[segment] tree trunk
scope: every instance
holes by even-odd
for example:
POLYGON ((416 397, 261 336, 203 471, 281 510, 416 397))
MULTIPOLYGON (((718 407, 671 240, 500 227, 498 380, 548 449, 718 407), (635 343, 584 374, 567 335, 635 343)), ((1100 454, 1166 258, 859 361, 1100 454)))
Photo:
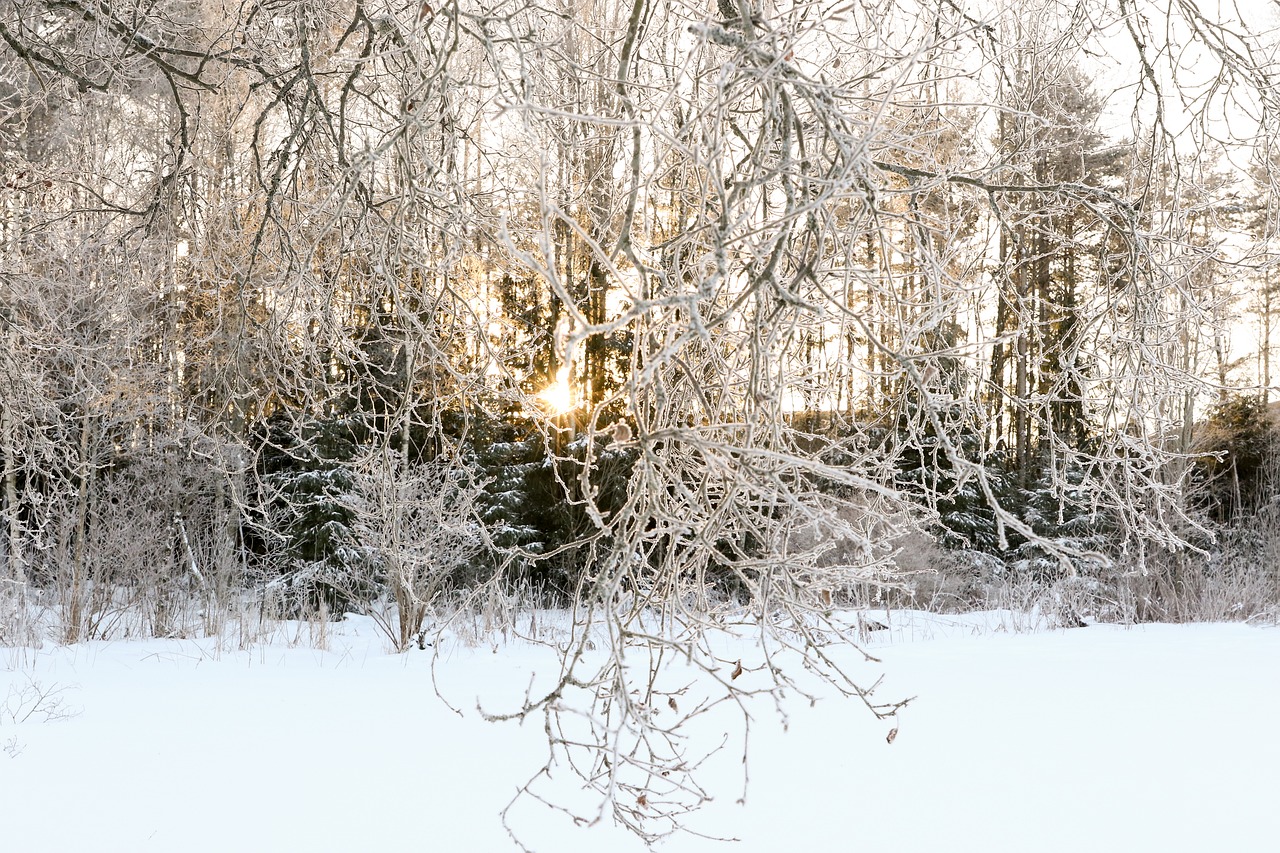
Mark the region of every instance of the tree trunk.
POLYGON ((75 512, 75 525, 71 573, 71 586, 64 628, 65 642, 69 644, 81 640, 88 588, 87 569, 87 542, 89 506, 92 472, 88 457, 90 424, 90 418, 86 415, 82 420, 79 443, 79 459, 80 467, 75 512))
POLYGON ((17 466, 14 436, 15 428, 12 415, 8 406, 0 406, 0 450, 4 459, 3 486, 3 506, 7 523, 7 548, 8 576, 18 590, 23 590, 26 581, 22 529, 17 498, 17 466))

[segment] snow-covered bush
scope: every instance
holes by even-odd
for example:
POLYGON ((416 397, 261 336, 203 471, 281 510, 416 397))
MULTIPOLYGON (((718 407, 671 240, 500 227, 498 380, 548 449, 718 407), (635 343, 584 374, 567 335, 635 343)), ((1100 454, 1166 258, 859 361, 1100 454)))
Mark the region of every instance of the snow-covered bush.
MULTIPOLYGON (((375 611, 375 617, 399 649, 406 649, 420 636, 426 620, 439 599, 451 586, 472 580, 472 569, 486 543, 477 514, 477 501, 484 488, 469 469, 445 459, 407 465, 396 453, 375 452, 353 463, 352 489, 343 500, 343 507, 351 513, 353 537, 374 570, 372 577, 353 577, 357 585, 374 579, 394 603, 394 618, 375 611)), ((344 580, 342 575, 330 574, 327 581, 341 590, 344 580)))

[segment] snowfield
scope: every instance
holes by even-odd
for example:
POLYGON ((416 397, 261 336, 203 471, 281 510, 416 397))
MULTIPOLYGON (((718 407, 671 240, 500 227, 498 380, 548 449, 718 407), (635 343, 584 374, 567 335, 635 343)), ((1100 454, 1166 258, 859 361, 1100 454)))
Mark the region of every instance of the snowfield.
MULTIPOLYGON (((730 744, 709 761, 702 778, 716 800, 689 822, 701 834, 740 839, 730 844, 694 835, 675 835, 654 848, 665 851, 929 851, 1268 851, 1280 849, 1280 629, 1233 624, 1121 627, 1096 625, 1068 631, 1021 632, 1011 613, 948 617, 894 612, 869 647, 884 663, 859 665, 870 681, 884 674, 877 699, 917 697, 900 715, 898 735, 888 744, 888 725, 849 700, 789 701, 786 728, 767 701, 752 705, 749 782, 742 805, 741 717, 720 711, 697 724, 708 749, 728 734, 730 744)), ((546 756, 541 720, 489 724, 475 710, 511 711, 538 673, 555 672, 554 652, 522 641, 391 654, 370 621, 350 616, 331 630, 326 652, 284 642, 240 652, 212 640, 91 643, 61 648, 0 650, 0 848, 9 853, 144 851, 343 851, 412 850, 483 853, 516 850, 498 815, 546 756)), ((509 823, 528 848, 544 853, 640 851, 645 845, 608 823, 584 827, 532 800, 514 806, 509 823)), ((575 777, 561 772, 550 789, 565 802, 577 803, 575 777)), ((733 654, 751 661, 750 643, 725 640, 733 654)))

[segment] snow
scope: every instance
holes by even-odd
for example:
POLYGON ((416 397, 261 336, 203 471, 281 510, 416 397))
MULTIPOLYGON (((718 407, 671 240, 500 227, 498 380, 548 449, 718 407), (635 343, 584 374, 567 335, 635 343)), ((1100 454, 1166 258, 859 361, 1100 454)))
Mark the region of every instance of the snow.
MULTIPOLYGON (((731 744, 708 763, 703 778, 716 800, 689 821, 699 832, 741 839, 735 845, 679 834, 657 846, 662 851, 1074 851, 1241 851, 1277 849, 1280 826, 1280 629, 1234 624, 1122 627, 1097 625, 1066 631, 1028 631, 1035 620, 1009 613, 953 617, 897 613, 873 615, 891 628, 869 634, 870 650, 884 663, 863 665, 858 675, 885 675, 877 699, 918 697, 902 712, 893 744, 886 742, 889 725, 848 700, 789 701, 786 728, 766 701, 752 705, 749 785, 742 805, 741 719, 728 713, 698 722, 707 747, 728 732, 731 744)), ((214 640, 93 643, 46 649, 0 649, 0 813, 4 851, 224 851, 516 850, 497 815, 546 756, 541 722, 487 724, 476 710, 511 711, 531 681, 556 668, 552 650, 520 641, 390 654, 371 622, 350 616, 319 651, 308 647, 304 628, 290 639, 238 651, 214 640), (53 692, 43 703, 32 703, 34 689, 53 692)), ((510 824, 530 848, 549 853, 642 851, 644 845, 609 824, 584 827, 534 801, 522 801, 510 811, 510 824)), ((573 801, 573 778, 562 774, 552 788, 573 801)), ((751 643, 733 642, 749 664, 751 643)))

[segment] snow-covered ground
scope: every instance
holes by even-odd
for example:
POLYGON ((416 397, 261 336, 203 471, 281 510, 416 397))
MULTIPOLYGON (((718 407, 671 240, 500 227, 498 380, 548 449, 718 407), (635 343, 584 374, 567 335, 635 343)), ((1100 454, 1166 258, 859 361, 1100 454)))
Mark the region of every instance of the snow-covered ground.
MULTIPOLYGON (((700 832, 741 839, 734 845, 681 834, 658 845, 665 851, 948 851, 1268 851, 1280 849, 1280 629, 1239 625, 1109 627, 1030 633, 1017 614, 942 617, 898 613, 870 642, 882 662, 859 671, 885 677, 878 698, 918 697, 903 711, 894 743, 885 742, 888 726, 849 701, 791 702, 786 729, 766 702, 754 709, 749 788, 743 805, 740 753, 727 749, 711 759, 703 778, 716 800, 691 821, 700 832)), ((93 643, 39 650, 0 649, 0 849, 14 853, 140 851, 429 851, 494 853, 516 849, 497 816, 546 755, 539 723, 485 723, 475 709, 510 711, 535 673, 554 670, 555 656, 546 648, 519 642, 392 655, 370 622, 351 617, 329 637, 327 652, 282 642, 243 651, 221 648, 212 640, 93 643)), ((530 800, 513 808, 510 821, 524 842, 541 853, 639 851, 644 845, 610 825, 583 827, 530 800)), ((700 723, 711 738, 741 725, 729 714, 700 723)))

